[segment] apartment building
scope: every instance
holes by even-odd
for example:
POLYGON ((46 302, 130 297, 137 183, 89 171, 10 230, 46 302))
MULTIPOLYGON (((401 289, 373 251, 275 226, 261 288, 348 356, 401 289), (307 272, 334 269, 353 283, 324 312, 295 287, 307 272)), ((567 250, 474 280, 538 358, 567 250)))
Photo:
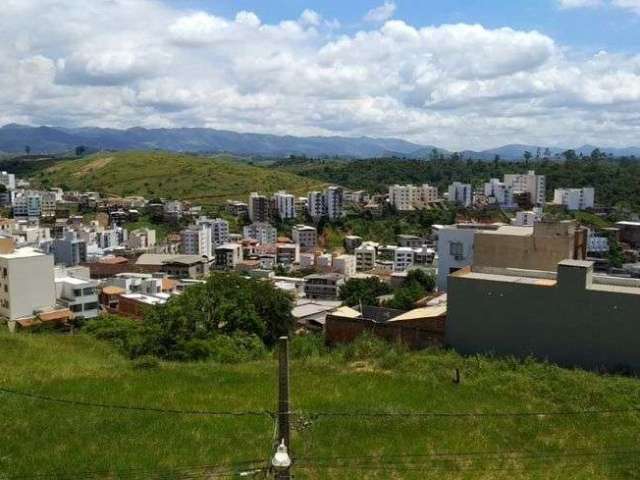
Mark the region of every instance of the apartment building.
POLYGON ((1 239, 0 247, 0 317, 10 321, 22 319, 34 318, 39 312, 54 308, 56 304, 56 289, 54 279, 54 261, 53 257, 33 248, 29 247, 14 249, 13 244, 10 240, 1 239))
POLYGON ((543 206, 546 201, 546 179, 544 175, 536 175, 534 171, 529 171, 525 174, 505 174, 503 180, 504 184, 511 187, 513 194, 521 194, 526 193, 530 198, 531 203, 536 206, 543 206))
POLYGON ((334 272, 342 274, 347 279, 353 276, 357 273, 357 261, 355 255, 344 254, 333 258, 333 268, 334 272))
POLYGON ((439 290, 443 291, 447 291, 447 279, 449 274, 472 264, 474 252, 474 240, 476 230, 484 228, 496 228, 494 227, 477 224, 457 224, 459 225, 441 226, 434 226, 438 236, 437 250, 438 258, 438 266, 437 285, 439 290))
POLYGON ((310 217, 316 221, 324 216, 325 208, 325 198, 323 193, 318 191, 313 191, 308 193, 307 209, 310 217))
POLYGON ((87 242, 79 237, 78 232, 72 231, 68 231, 64 233, 63 238, 54 240, 51 244, 51 249, 54 255, 56 265, 63 265, 69 267, 78 265, 78 264, 87 262, 87 242))
POLYGON ((315 251, 317 244, 317 229, 314 227, 303 225, 295 225, 292 230, 292 238, 293 242, 299 246, 301 252, 311 252, 315 251))
POLYGON ((143 250, 151 248, 156 245, 156 231, 153 229, 144 228, 140 228, 132 231, 127 235, 126 242, 128 248, 135 250, 143 250))
POLYGON ((340 288, 345 282, 343 275, 336 273, 328 273, 326 274, 316 274, 305 277, 304 291, 307 298, 312 299, 329 300, 333 300, 338 297, 340 288))
POLYGON ((502 182, 498 179, 494 178, 484 184, 484 194, 487 198, 490 204, 495 204, 503 208, 513 208, 514 204, 512 187, 502 182))
POLYGON ((277 229, 268 223, 254 223, 243 228, 243 237, 246 239, 252 239, 263 245, 273 245, 277 243, 277 229))
POLYGON ((533 227, 536 222, 541 220, 541 216, 535 211, 518 211, 514 220, 513 223, 515 226, 528 227, 533 227))
POLYGON ((196 225, 205 227, 210 230, 211 243, 214 248, 225 243, 229 242, 230 229, 229 228, 229 222, 220 218, 210 219, 206 217, 201 217, 196 221, 196 225))
POLYGON ((84 267, 76 267, 71 269, 61 268, 55 269, 55 287, 57 300, 58 304, 67 308, 71 311, 75 319, 87 319, 96 318, 100 313, 97 288, 98 282, 90 279, 89 269, 84 267))
POLYGON ((615 227, 619 230, 619 238, 621 242, 628 244, 631 248, 635 248, 640 249, 640 222, 628 221, 621 221, 616 223, 615 227))
POLYGON ((298 244, 288 243, 277 243, 276 246, 276 256, 275 260, 277 264, 282 265, 292 265, 298 262, 299 258, 300 250, 298 244))
POLYGON ((181 231, 180 235, 181 241, 181 253, 188 255, 194 255, 212 257, 212 245, 211 228, 206 225, 197 225, 188 228, 181 231))
POLYGON ((532 356, 565 366, 598 369, 640 371, 640 326, 637 313, 640 309, 640 280, 593 275, 593 262, 570 260, 562 260, 555 269, 558 273, 506 268, 474 267, 454 273, 449 279, 446 343, 465 355, 491 352, 493 354, 524 358, 532 356))
POLYGON ((250 220, 255 223, 264 223, 269 222, 271 214, 271 203, 268 197, 261 195, 256 192, 252 192, 250 195, 248 205, 248 212, 250 220))
POLYGON ((295 196, 284 191, 279 191, 273 195, 273 201, 276 213, 280 219, 284 220, 295 219, 296 217, 296 200, 295 196))
POLYGON ((243 202, 237 201, 227 200, 226 205, 226 211, 230 214, 236 217, 249 217, 249 208, 248 204, 243 202))
POLYGON ((584 210, 594 208, 595 192, 594 188, 588 187, 584 188, 567 188, 555 189, 553 203, 556 205, 562 205, 571 211, 584 210))
POLYGON ((8 190, 15 190, 16 188, 16 179, 14 174, 9 173, 5 171, 1 171, 3 172, 0 172, 0 185, 2 185, 8 190))
POLYGON ((448 191, 448 201, 454 203, 467 207, 471 206, 473 199, 473 192, 471 184, 464 184, 460 182, 454 182, 449 186, 448 191))
POLYGON ((235 243, 226 243, 215 248, 215 270, 229 271, 234 269, 243 259, 242 245, 235 243))
POLYGON ((409 247, 398 247, 395 251, 393 263, 393 272, 404 272, 410 269, 414 264, 414 249, 409 247))
POLYGON ((356 270, 359 272, 370 271, 374 269, 376 265, 377 249, 377 244, 370 242, 365 242, 361 245, 355 249, 356 265, 356 270))
POLYGON ((394 185, 389 187, 389 203, 400 211, 411 211, 417 208, 423 208, 429 203, 437 202, 439 198, 438 188, 427 184, 418 186, 410 185, 394 185))
POLYGON ((343 208, 344 200, 344 190, 340 187, 335 186, 331 186, 326 189, 324 194, 325 198, 326 215, 331 221, 339 219, 343 216, 344 212, 343 208))

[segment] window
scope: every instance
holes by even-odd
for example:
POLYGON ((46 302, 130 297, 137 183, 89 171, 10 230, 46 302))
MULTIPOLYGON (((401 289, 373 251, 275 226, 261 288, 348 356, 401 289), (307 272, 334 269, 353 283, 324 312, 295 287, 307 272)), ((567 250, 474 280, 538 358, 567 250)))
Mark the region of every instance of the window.
POLYGON ((82 289, 73 289, 73 295, 76 297, 82 296, 82 289))
POLYGON ((96 292, 95 291, 93 288, 84 288, 83 291, 83 295, 87 296, 92 295, 96 292))
POLYGON ((462 260, 464 257, 464 247, 462 243, 460 242, 451 242, 449 246, 450 246, 450 255, 454 257, 457 260, 462 260))
POLYGON ((70 310, 75 313, 78 312, 82 312, 82 305, 80 304, 74 304, 69 307, 70 310))
POLYGON ((84 311, 87 311, 94 310, 98 309, 98 303, 96 302, 91 302, 84 305, 84 311))
POLYGON ((6 283, 4 286, 4 292, 7 293, 8 291, 8 286, 6 283))
POLYGON ((3 276, 5 279, 8 275, 8 274, 6 266, 4 269, 3 267, 3 276))

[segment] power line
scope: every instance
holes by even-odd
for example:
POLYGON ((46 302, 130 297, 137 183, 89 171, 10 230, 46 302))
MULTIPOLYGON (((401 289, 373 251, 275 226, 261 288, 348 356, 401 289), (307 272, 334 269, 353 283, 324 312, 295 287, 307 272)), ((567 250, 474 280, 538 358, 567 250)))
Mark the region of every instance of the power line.
POLYGON ((216 416, 229 416, 233 417, 248 416, 264 416, 273 417, 274 413, 269 411, 227 411, 193 410, 168 409, 156 407, 136 406, 132 406, 116 404, 100 403, 58 398, 43 395, 3 388, 0 388, 0 393, 42 401, 85 407, 143 412, 152 413, 183 415, 216 416))
POLYGON ((366 418, 385 417, 421 417, 464 418, 501 417, 534 417, 557 416, 579 416, 640 413, 640 408, 632 408, 630 409, 614 409, 594 410, 572 411, 548 411, 526 412, 457 412, 413 411, 398 412, 382 411, 362 411, 340 412, 336 411, 330 412, 293 412, 292 414, 311 418, 334 417, 338 418, 343 417, 362 417, 366 418))

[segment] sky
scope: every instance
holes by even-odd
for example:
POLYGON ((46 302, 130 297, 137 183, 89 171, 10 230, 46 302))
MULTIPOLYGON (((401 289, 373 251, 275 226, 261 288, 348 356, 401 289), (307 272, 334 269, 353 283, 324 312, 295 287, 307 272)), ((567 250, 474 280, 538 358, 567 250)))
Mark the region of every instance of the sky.
POLYGON ((640 0, 325 0, 321 1, 277 0, 3 0, 0 24, 0 123, 77 127, 206 127, 256 133, 394 137, 453 150, 489 148, 510 143, 568 147, 590 144, 605 146, 640 146, 640 0))

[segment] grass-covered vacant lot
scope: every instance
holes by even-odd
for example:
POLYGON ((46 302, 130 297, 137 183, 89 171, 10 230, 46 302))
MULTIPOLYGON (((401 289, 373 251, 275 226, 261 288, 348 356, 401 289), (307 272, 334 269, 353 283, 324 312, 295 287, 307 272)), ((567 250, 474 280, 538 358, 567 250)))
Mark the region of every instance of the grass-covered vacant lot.
MULTIPOLYGON (((603 376, 531 362, 461 357, 449 351, 405 353, 364 342, 359 346, 319 355, 313 348, 292 362, 292 407, 303 415, 296 416, 293 449, 297 462, 294 472, 297 479, 409 478, 468 479, 577 479, 638 478, 640 412, 628 412, 640 406, 640 384, 637 379, 603 376), (482 414, 478 416, 317 416, 309 412, 375 412, 462 412, 482 414), (601 412, 582 415, 503 415, 509 413, 587 411, 601 412), (461 368, 462 384, 452 383, 454 368, 461 368)), ((216 474, 264 466, 269 457, 274 423, 267 415, 218 417, 207 415, 88 407, 0 393, 0 478, 198 478, 219 478, 216 474)), ((108 346, 87 336, 15 335, 0 333, 0 388, 75 401, 193 411, 260 411, 276 409, 275 361, 270 358, 240 365, 162 363, 159 368, 139 368, 108 346)))

